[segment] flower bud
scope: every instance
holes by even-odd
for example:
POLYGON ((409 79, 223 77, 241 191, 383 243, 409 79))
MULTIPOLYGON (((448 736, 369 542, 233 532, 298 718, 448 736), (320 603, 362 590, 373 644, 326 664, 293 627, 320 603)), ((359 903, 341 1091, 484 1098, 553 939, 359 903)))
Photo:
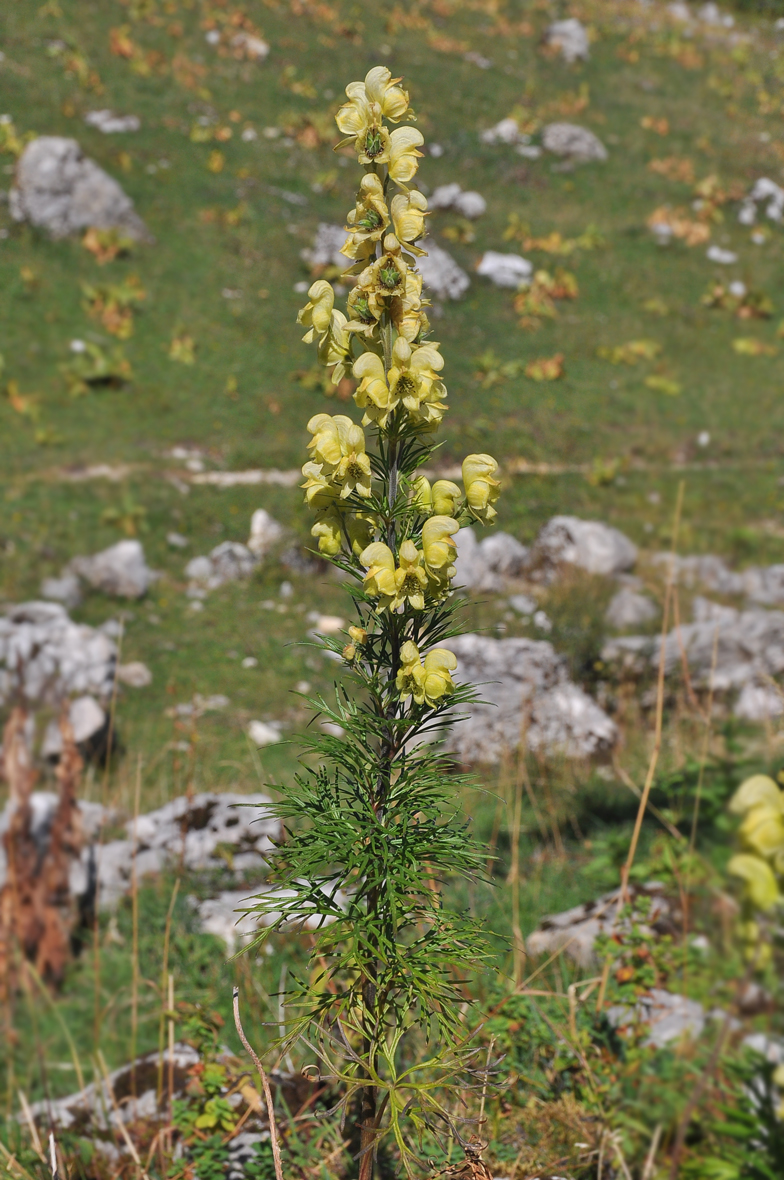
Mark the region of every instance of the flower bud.
POLYGON ((349 663, 354 662, 356 651, 354 644, 349 644, 344 647, 342 654, 343 658, 349 663))
POLYGON ((348 628, 348 634, 355 645, 362 646, 367 642, 368 634, 365 629, 353 625, 348 628))

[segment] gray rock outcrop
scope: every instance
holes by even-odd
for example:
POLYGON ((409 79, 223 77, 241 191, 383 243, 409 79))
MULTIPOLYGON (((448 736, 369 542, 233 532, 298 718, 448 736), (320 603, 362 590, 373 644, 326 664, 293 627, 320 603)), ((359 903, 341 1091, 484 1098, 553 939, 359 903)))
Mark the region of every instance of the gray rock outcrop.
POLYGON ((427 253, 417 259, 417 267, 423 278, 423 286, 431 296, 441 300, 459 300, 470 286, 470 280, 468 276, 446 250, 436 244, 431 238, 427 238, 422 244, 427 253))
POLYGON ((560 753, 573 758, 586 758, 609 750, 617 739, 617 730, 613 722, 591 697, 569 679, 565 659, 557 654, 549 642, 518 638, 498 640, 470 633, 450 640, 449 646, 459 660, 455 679, 476 685, 482 700, 460 708, 459 713, 465 714, 450 733, 446 748, 464 762, 496 763, 523 743, 531 750, 552 754, 560 753))
MULTIPOLYGON (((538 927, 526 940, 527 952, 534 957, 548 956, 562 950, 582 968, 590 970, 600 965, 594 949, 599 934, 611 935, 629 929, 629 919, 618 917, 622 907, 620 890, 615 890, 602 895, 595 900, 543 918, 538 927)), ((633 883, 630 887, 630 896, 632 900, 642 897, 649 899, 649 923, 652 929, 659 927, 664 933, 671 908, 662 894, 662 887, 653 883, 643 886, 633 883)))
POLYGON ((574 565, 592 574, 611 576, 623 573, 631 569, 637 560, 637 547, 619 530, 600 522, 582 520, 572 516, 554 516, 540 531, 531 549, 530 564, 532 574, 547 582, 553 580, 562 564, 574 565))
POLYGON ((477 267, 477 274, 482 277, 486 277, 497 286, 518 289, 522 286, 529 283, 533 273, 533 263, 519 255, 487 250, 483 255, 477 267))
POLYGON ((457 551, 455 585, 471 591, 496 592, 503 590, 507 582, 524 576, 529 550, 510 535, 502 532, 493 533, 479 541, 473 528, 464 528, 456 535, 457 551))
POLYGON ((73 558, 65 571, 77 575, 93 588, 111 596, 132 599, 142 598, 158 575, 147 566, 142 544, 136 539, 127 539, 91 556, 78 556, 73 558))
POLYGON ((12 216, 19 221, 25 220, 56 238, 61 238, 88 228, 117 229, 137 240, 149 240, 150 236, 144 224, 135 211, 133 202, 117 182, 92 160, 85 156, 77 140, 56 136, 42 136, 29 143, 20 156, 16 169, 15 182, 9 194, 9 206, 12 216))
POLYGON ((249 578, 258 563, 258 559, 249 547, 238 542, 226 541, 215 547, 208 556, 195 557, 188 562, 185 568, 185 574, 190 580, 189 595, 196 597, 203 596, 204 592, 216 589, 228 582, 249 578))
POLYGON ((659 615, 659 610, 656 604, 648 597, 629 587, 624 587, 612 597, 605 614, 605 623, 614 630, 623 630, 644 625, 653 620, 659 615))
POLYGON ((71 620, 63 606, 55 603, 34 601, 11 607, 4 617, 0 617, 0 705, 5 704, 16 690, 31 704, 57 706, 65 697, 89 694, 104 702, 110 697, 114 681, 117 654, 115 642, 105 632, 71 620))

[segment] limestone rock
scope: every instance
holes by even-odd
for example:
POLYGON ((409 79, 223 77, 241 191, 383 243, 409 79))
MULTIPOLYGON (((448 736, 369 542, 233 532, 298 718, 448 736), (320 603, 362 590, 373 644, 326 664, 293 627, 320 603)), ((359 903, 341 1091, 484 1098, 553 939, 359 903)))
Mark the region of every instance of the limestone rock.
POLYGON ((651 599, 625 586, 615 594, 609 604, 605 616, 605 621, 613 630, 622 630, 643 625, 655 619, 659 613, 658 607, 651 599))
POLYGON ((549 642, 518 638, 498 640, 474 634, 453 638, 448 645, 458 658, 457 681, 476 684, 483 700, 465 707, 466 716, 456 724, 447 741, 447 748, 465 762, 498 763, 507 752, 514 751, 523 739, 529 749, 549 754, 562 753, 569 757, 588 757, 609 750, 618 738, 615 724, 584 691, 569 680, 565 659, 557 654, 549 642))
MULTIPOLYGON (((108 717, 106 712, 91 695, 83 695, 71 701, 69 708, 69 716, 75 741, 83 755, 90 755, 104 737, 108 724, 108 717)), ((46 759, 58 759, 62 749, 62 737, 58 721, 54 720, 49 723, 45 733, 41 749, 41 756, 46 759)))
POLYGON ((342 226, 329 223, 319 223, 311 248, 302 249, 300 256, 313 270, 322 270, 329 266, 339 267, 341 271, 348 269, 352 264, 352 260, 340 252, 349 237, 342 226))
POLYGON ((259 560, 263 559, 269 551, 281 538, 284 530, 280 524, 264 509, 257 509, 253 514, 251 520, 250 536, 247 545, 248 550, 259 560))
POLYGON ((74 574, 64 573, 58 578, 44 578, 41 583, 40 590, 42 598, 60 602, 69 610, 76 608, 82 602, 82 590, 79 578, 74 574))
POLYGON ((226 541, 215 547, 208 556, 201 556, 191 559, 185 567, 185 574, 192 581, 189 591, 192 597, 203 596, 205 591, 215 589, 231 581, 241 580, 250 576, 257 564, 257 558, 248 547, 238 542, 226 541))
POLYGON ((18 161, 14 185, 9 194, 9 209, 16 220, 25 220, 49 233, 53 238, 61 238, 88 228, 108 229, 115 228, 138 240, 149 240, 149 233, 134 209, 133 203, 118 183, 93 161, 85 156, 76 140, 57 136, 41 136, 27 145, 18 161))
POLYGON ((530 567, 545 581, 553 580, 561 564, 574 565, 592 574, 603 575, 616 575, 632 569, 637 559, 637 547, 619 530, 598 521, 587 521, 571 516, 555 516, 541 529, 531 550, 530 567))
POLYGON ((510 535, 502 532, 490 534, 479 541, 473 528, 462 528, 456 536, 458 550, 455 585, 472 591, 495 592, 503 590, 507 581, 521 577, 525 570, 528 557, 528 549, 510 535))
POLYGON ((431 296, 443 300, 447 299, 454 300, 461 298, 471 284, 468 276, 446 250, 436 244, 430 237, 423 242, 423 248, 427 250, 427 254, 417 259, 417 265, 423 279, 423 285, 431 296))
POLYGON ((138 540, 126 539, 92 556, 79 556, 72 559, 67 568, 68 572, 76 574, 93 588, 111 596, 133 599, 142 598, 157 576, 147 565, 142 545, 138 540))
MULTIPOLYGON (((206 792, 191 797, 183 796, 173 800, 160 809, 140 816, 126 824, 127 838, 110 842, 92 849, 98 879, 99 903, 102 908, 112 908, 130 887, 133 862, 134 839, 136 843, 136 871, 139 876, 161 872, 167 864, 182 863, 185 868, 194 872, 212 871, 226 867, 227 859, 220 851, 224 848, 232 849, 228 864, 237 872, 253 871, 262 876, 265 870, 265 858, 279 832, 279 826, 268 810, 269 798, 261 793, 242 795, 230 792, 221 794, 206 792)), ((87 860, 89 849, 82 858, 87 860)))
POLYGON ((134 688, 141 688, 148 687, 152 682, 152 674, 149 668, 142 661, 132 661, 125 664, 119 665, 116 671, 116 675, 118 682, 134 688))
POLYGON ((652 988, 649 992, 641 996, 634 1005, 613 1005, 606 1010, 607 1019, 612 1026, 621 1030, 643 1024, 650 1027, 642 1040, 642 1045, 661 1048, 674 1041, 697 1039, 704 1031, 707 1015, 702 1004, 678 993, 672 993, 660 988, 652 988))
POLYGON ((105 134, 110 134, 134 132, 140 130, 141 122, 138 116, 133 115, 121 116, 116 114, 109 109, 99 109, 87 113, 84 118, 84 122, 105 134))
POLYGON ((589 60, 589 41, 588 32, 584 25, 576 18, 570 18, 553 22, 548 28, 545 35, 546 43, 558 48, 563 58, 569 65, 578 60, 589 60))
POLYGON ((29 602, 11 608, 0 620, 0 705, 5 704, 17 690, 32 704, 58 706, 64 697, 89 694, 104 702, 111 696, 117 655, 115 643, 104 632, 72 621, 62 605, 46 602, 29 602))
MULTIPOLYGON (((529 954, 537 957, 548 956, 562 950, 582 968, 591 969, 599 965, 594 950, 595 941, 600 933, 610 934, 628 927, 628 920, 621 920, 618 915, 622 906, 620 891, 616 890, 601 896, 595 900, 560 913, 543 918, 537 930, 528 937, 526 944, 529 954)), ((654 883, 642 886, 633 883, 629 888, 632 900, 642 896, 650 899, 650 920, 652 928, 668 934, 668 919, 670 908, 659 886, 654 883)))
POLYGON ((437 187, 428 199, 428 205, 431 210, 448 209, 453 209, 468 220, 474 220, 480 217, 486 212, 487 202, 477 191, 463 191, 459 183, 455 182, 437 187))
POLYGON ((533 264, 521 256, 493 251, 485 251, 477 267, 477 274, 488 278, 497 286, 517 289, 529 282, 533 273, 533 264))
POLYGON ((578 163, 607 160, 608 154, 604 145, 593 132, 578 125, 562 122, 545 125, 542 135, 542 143, 545 150, 578 163))

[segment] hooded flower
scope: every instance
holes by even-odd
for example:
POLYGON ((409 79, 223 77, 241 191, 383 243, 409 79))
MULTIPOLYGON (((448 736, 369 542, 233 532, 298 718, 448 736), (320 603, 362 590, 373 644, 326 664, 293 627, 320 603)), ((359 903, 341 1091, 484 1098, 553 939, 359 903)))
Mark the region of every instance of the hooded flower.
POLYGON ((411 244, 424 235, 424 220, 427 208, 427 201, 423 194, 417 191, 410 191, 405 194, 398 194, 392 198, 390 210, 395 234, 399 241, 405 244, 415 254, 426 253, 411 244))
POLYGON ((435 514, 450 517, 454 515, 457 505, 462 498, 461 489, 453 482, 446 480, 438 480, 432 486, 432 509, 435 514))
POLYGON ((354 140, 360 164, 387 163, 391 137, 382 122, 384 118, 397 123, 409 109, 409 95, 397 85, 400 79, 393 79, 387 67, 377 66, 370 70, 363 82, 352 82, 345 88, 349 101, 337 111, 336 122, 339 130, 350 139, 354 140))
POLYGON ((468 508, 477 519, 487 524, 492 523, 497 514, 493 506, 500 493, 500 482, 494 478, 499 466, 492 456, 485 454, 474 454, 466 457, 462 465, 462 472, 468 508))
POLYGON ((454 559, 458 550, 452 536, 459 531, 459 523, 449 516, 436 515, 429 518, 422 527, 422 543, 425 563, 429 573, 441 585, 448 582, 455 575, 454 559))
POLYGON ((308 506, 317 509, 326 509, 332 507, 339 496, 340 490, 331 480, 328 474, 323 472, 322 465, 311 461, 306 463, 302 469, 302 473, 306 478, 306 482, 301 486, 305 491, 305 500, 308 506))
POLYGON ((457 660, 453 653, 446 649, 436 648, 427 653, 423 664, 417 647, 412 641, 408 641, 400 648, 401 667, 396 676, 396 683, 402 702, 412 696, 418 705, 426 704, 434 708, 444 696, 450 694, 454 689, 451 673, 457 666, 457 660))
POLYGON ((358 407, 364 409, 363 426, 375 421, 379 427, 384 428, 391 413, 397 405, 397 401, 390 391, 387 381, 382 359, 375 353, 365 352, 355 361, 353 367, 353 375, 361 382, 354 394, 354 399, 358 407))
POLYGON ((364 580, 365 589, 372 596, 379 598, 378 610, 395 610, 407 603, 415 610, 424 610, 424 594, 428 581, 427 573, 422 565, 422 554, 411 540, 405 540, 400 547, 397 567, 391 548, 380 542, 371 543, 360 555, 360 560, 367 570, 364 580))
POLYGON ((416 415, 421 407, 422 403, 430 400, 436 384, 442 385, 437 374, 443 366, 444 360, 438 351, 439 345, 434 342, 412 349, 410 344, 400 335, 395 342, 392 355, 392 365, 389 372, 389 384, 396 400, 401 401, 410 414, 416 415))
POLYGON ((322 336, 329 330, 334 303, 334 291, 330 283, 325 280, 316 280, 309 289, 308 293, 310 301, 298 313, 297 322, 310 329, 303 338, 304 343, 310 343, 316 338, 322 336))
POLYGON ((422 158, 422 153, 417 150, 424 142, 424 138, 418 130, 412 127, 402 127, 394 130, 389 137, 388 158, 388 170, 390 178, 405 190, 408 183, 414 176, 418 169, 418 158, 422 158))
POLYGON ((345 374, 350 364, 352 356, 351 338, 346 329, 347 320, 344 314, 337 310, 333 310, 331 316, 328 328, 319 341, 318 354, 319 361, 326 367, 333 369, 332 380, 334 384, 338 384, 345 374))
POLYGON ((351 259, 367 259, 373 252, 376 243, 383 237, 390 222, 390 214, 384 199, 383 184, 377 175, 370 173, 363 177, 355 208, 348 214, 346 230, 351 235, 343 247, 341 252, 351 259))
POLYGON ((422 300, 422 275, 410 269, 406 272, 404 290, 400 295, 393 296, 390 302, 389 309, 393 324, 401 336, 410 343, 414 342, 420 335, 428 330, 429 324, 427 317, 422 309, 427 302, 422 300))
POLYGON ((332 416, 322 413, 314 416, 308 423, 308 429, 313 436, 308 446, 314 461, 321 465, 322 472, 329 476, 333 483, 340 485, 340 496, 345 499, 354 492, 367 498, 371 493, 371 476, 370 461, 365 450, 365 438, 363 430, 344 415, 332 416))
POLYGON ((318 539, 318 550, 326 556, 333 557, 339 553, 342 547, 342 523, 340 514, 335 509, 330 509, 320 514, 311 529, 311 536, 318 539))

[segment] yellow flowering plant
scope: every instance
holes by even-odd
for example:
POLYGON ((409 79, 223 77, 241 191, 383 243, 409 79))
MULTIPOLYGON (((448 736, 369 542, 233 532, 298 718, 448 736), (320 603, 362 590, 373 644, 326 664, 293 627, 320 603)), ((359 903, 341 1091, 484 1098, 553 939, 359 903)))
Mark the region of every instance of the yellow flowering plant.
POLYGON ((425 1164, 420 1157, 423 1135, 462 1138, 453 1123, 450 1087, 464 1086, 473 1067, 463 1022, 463 979, 483 960, 481 933, 471 919, 446 911, 435 882, 477 874, 484 858, 457 816, 453 795, 457 780, 437 741, 456 719, 455 708, 473 698, 473 689, 452 679, 458 664, 448 640, 458 632, 454 593, 456 534, 466 523, 492 524, 499 492, 498 465, 490 455, 469 455, 463 462, 463 486, 441 478, 432 484, 423 472, 446 410, 445 360, 430 333, 417 259, 425 253, 426 197, 414 186, 424 137, 414 127, 389 125, 413 119, 408 94, 382 65, 349 86, 335 120, 363 170, 354 206, 345 220, 346 281, 353 282, 345 314, 335 307, 335 289, 323 279, 313 283, 297 320, 336 384, 349 369, 358 382, 354 397, 360 420, 321 412, 310 419, 303 487, 306 505, 316 514, 311 531, 318 552, 342 572, 358 618, 345 635, 325 638, 320 644, 343 660, 345 673, 332 704, 320 697, 311 702, 343 735, 308 738, 304 744, 316 753, 317 768, 302 773, 277 807, 288 838, 271 860, 277 888, 253 907, 265 917, 260 943, 271 933, 318 913, 309 974, 289 990, 287 1047, 299 1039, 318 1054, 314 1069, 341 1087, 344 1112, 355 1124, 360 1180, 371 1180, 379 1139, 391 1134, 407 1172, 425 1164))

